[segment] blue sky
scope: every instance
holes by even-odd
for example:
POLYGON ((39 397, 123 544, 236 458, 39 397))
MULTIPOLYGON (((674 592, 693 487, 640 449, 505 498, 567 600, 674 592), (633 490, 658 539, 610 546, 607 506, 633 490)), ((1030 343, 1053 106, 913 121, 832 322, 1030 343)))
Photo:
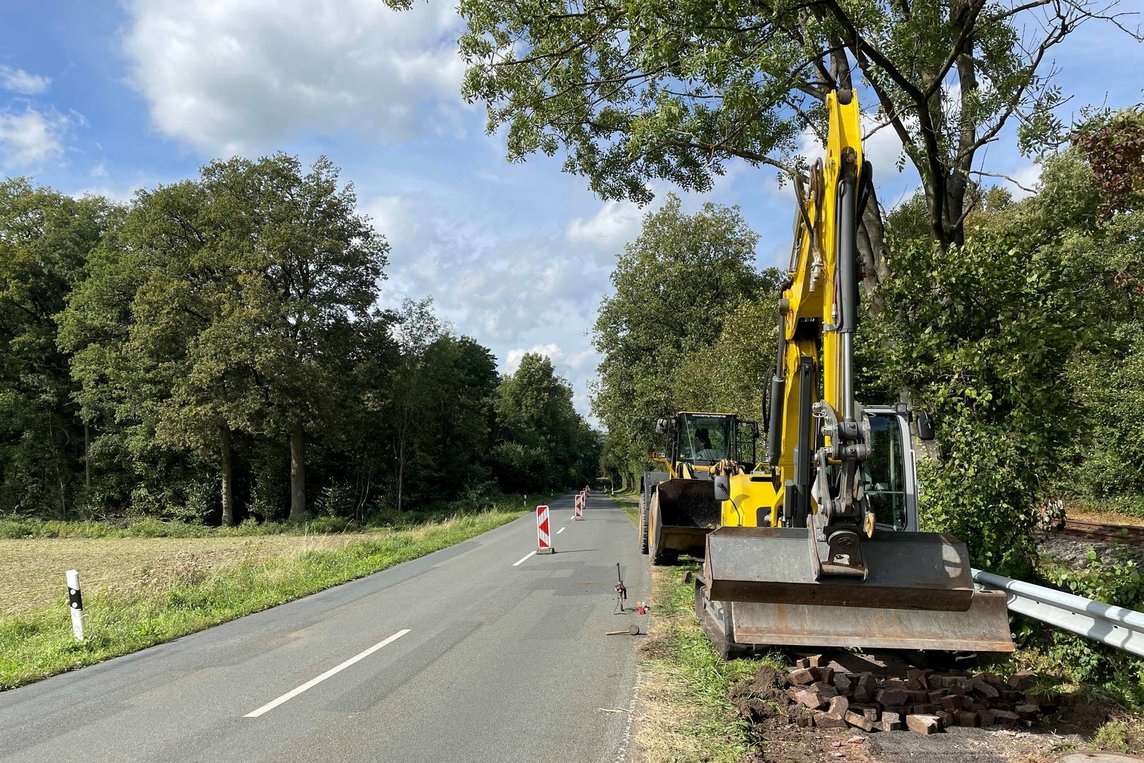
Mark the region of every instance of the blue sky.
MULTIPOLYGON (((585 414, 597 361, 588 333, 618 251, 637 235, 644 209, 594 198, 584 179, 560 173, 560 158, 535 157, 520 165, 505 162, 502 137, 485 135, 483 107, 465 104, 458 95, 463 66, 455 52, 460 22, 449 2, 416 3, 412 12, 395 14, 377 0, 130 0, 118 3, 82 0, 0 0, 0 169, 70 194, 97 193, 125 201, 138 189, 192 177, 207 161, 236 154, 255 156, 280 150, 311 160, 325 153, 356 186, 360 207, 394 246, 382 297, 386 305, 431 295, 441 318, 495 351, 502 370, 512 371, 525 351, 543 351, 574 385, 576 406, 585 414)), ((1054 51, 1056 81, 1072 99, 1061 112, 1066 120, 1086 104, 1125 106, 1143 101, 1139 76, 1144 60, 1140 45, 1110 27, 1083 27, 1054 51)), ((777 265, 786 256, 792 211, 789 188, 779 188, 772 171, 733 163, 709 195, 683 195, 687 210, 707 201, 738 205, 760 237, 758 265, 777 265)), ((917 185, 916 173, 892 169, 899 148, 885 129, 866 145, 876 166, 880 200, 893 205, 917 185)), ((1035 183, 1037 168, 1015 151, 1011 133, 987 152, 985 169, 1035 183)), ((1121 10, 1144 10, 1141 0, 1124 0, 1121 10)))

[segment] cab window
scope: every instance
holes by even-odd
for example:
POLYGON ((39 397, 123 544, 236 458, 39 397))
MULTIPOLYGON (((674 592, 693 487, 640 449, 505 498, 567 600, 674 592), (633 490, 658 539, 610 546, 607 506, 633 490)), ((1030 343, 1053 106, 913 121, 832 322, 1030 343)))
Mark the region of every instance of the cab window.
POLYGON ((863 488, 867 495, 875 515, 877 524, 890 526, 901 531, 906 525, 905 463, 900 430, 895 416, 870 416, 871 432, 871 455, 862 465, 863 488))

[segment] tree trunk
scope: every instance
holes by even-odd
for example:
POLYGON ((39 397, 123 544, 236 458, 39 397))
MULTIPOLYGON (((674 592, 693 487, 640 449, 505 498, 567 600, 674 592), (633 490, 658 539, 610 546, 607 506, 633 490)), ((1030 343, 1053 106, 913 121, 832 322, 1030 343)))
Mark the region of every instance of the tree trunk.
POLYGON ((290 434, 290 464, 291 498, 289 516, 290 521, 299 521, 304 519, 306 515, 305 482, 304 449, 304 434, 301 422, 297 422, 292 427, 290 434))
POLYGON ((228 426, 224 424, 219 426, 220 450, 220 457, 222 521, 222 525, 226 527, 232 527, 236 525, 234 509, 233 482, 231 444, 231 433, 228 426))
POLYGON ((405 460, 404 454, 405 446, 405 441, 403 436, 399 443, 397 490, 396 503, 397 511, 402 511, 403 487, 403 472, 405 460))

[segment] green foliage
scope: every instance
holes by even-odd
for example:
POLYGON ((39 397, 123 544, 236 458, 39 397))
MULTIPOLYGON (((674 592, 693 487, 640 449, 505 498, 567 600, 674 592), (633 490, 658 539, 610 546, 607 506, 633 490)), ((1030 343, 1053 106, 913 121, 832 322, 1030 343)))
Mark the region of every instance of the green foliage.
MULTIPOLYGON (((1038 70, 1045 53, 1079 25, 1104 15, 1100 2, 1072 2, 1047 20, 1036 1, 1012 11, 984 2, 961 3, 944 0, 817 3, 810 13, 802 0, 695 2, 668 0, 604 0, 580 7, 538 0, 508 3, 491 0, 464 0, 458 9, 467 26, 459 45, 468 66, 462 93, 487 105, 489 132, 507 127, 508 158, 516 161, 536 152, 566 152, 564 170, 586 176, 595 192, 604 197, 649 201, 654 181, 665 181, 690 191, 706 192, 732 159, 794 170, 801 131, 808 127, 824 133, 823 105, 827 90, 859 87, 880 123, 890 125, 904 145, 903 159, 916 167, 926 190, 928 230, 945 245, 960 241, 969 173, 979 168, 978 150, 992 142, 1013 114, 1025 115, 1023 141, 1055 128, 1050 113, 1063 96, 1038 70)), ((386 0, 394 8, 408 8, 408 0, 386 0)))
POLYGON ((63 308, 66 295, 81 277, 88 256, 118 213, 101 198, 77 200, 33 185, 21 178, 0 181, 0 476, 0 510, 70 517, 77 498, 82 495, 83 427, 70 398, 75 387, 68 373, 68 357, 57 348, 54 315, 63 308))
POLYGON ((559 389, 558 415, 520 418, 498 424, 497 401, 514 398, 553 394, 545 378, 523 378, 504 396, 492 353, 471 338, 454 336, 433 315, 430 302, 410 303, 394 314, 376 309, 389 246, 357 208, 356 196, 325 157, 307 169, 294 157, 278 154, 253 161, 239 158, 207 164, 195 179, 142 191, 122 210, 97 199, 74 200, 15 179, 0 183, 0 511, 21 516, 150 517, 211 525, 303 519, 308 486, 312 507, 338 526, 389 510, 439 505, 460 498, 473 505, 489 504, 496 448, 511 448, 518 433, 537 454, 523 482, 530 490, 591 482, 598 462, 598 438, 572 408, 567 383, 559 389))
POLYGON ((752 266, 758 237, 748 229, 737 209, 706 205, 696 215, 683 214, 679 198, 670 195, 661 209, 646 215, 640 235, 619 257, 611 279, 616 292, 601 303, 594 329, 595 348, 603 354, 592 406, 609 431, 608 459, 620 475, 638 474, 652 447, 654 421, 683 407, 709 408, 721 404, 734 405, 744 416, 759 412, 758 387, 748 386, 758 380, 770 354, 760 349, 772 343, 776 273, 757 274, 752 266))
POLYGON ((595 479, 600 447, 596 435, 573 408, 571 384, 556 374, 549 358, 533 353, 525 353, 515 373, 503 379, 498 390, 495 405, 499 430, 497 443, 490 454, 492 470, 503 490, 514 492, 533 492, 550 490, 563 486, 578 486, 591 483, 595 479))

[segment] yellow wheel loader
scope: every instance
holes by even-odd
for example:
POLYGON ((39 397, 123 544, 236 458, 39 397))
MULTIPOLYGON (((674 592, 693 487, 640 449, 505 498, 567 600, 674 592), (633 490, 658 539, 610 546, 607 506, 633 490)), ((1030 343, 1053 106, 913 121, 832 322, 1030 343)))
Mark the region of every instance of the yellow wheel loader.
MULTIPOLYGON (((964 651, 1012 651, 1004 593, 977 592, 972 582, 966 545, 950 535, 918 532, 916 474, 907 407, 864 407, 855 400, 853 340, 859 313, 857 230, 871 182, 871 166, 863 159, 857 98, 847 90, 828 96, 829 127, 826 157, 813 165, 808 178, 795 182, 798 204, 792 259, 779 302, 777 361, 769 395, 768 458, 754 470, 731 468, 715 475, 712 486, 721 506, 719 528, 707 534, 703 573, 697 581, 696 610, 710 638, 724 655, 755 645, 887 648, 964 651)), ((918 438, 933 437, 928 418, 918 415, 918 438)))
POLYGON ((731 413, 680 412, 672 419, 660 419, 656 424, 656 434, 671 436, 671 451, 651 458, 663 469, 644 473, 641 478, 639 540, 641 553, 650 554, 653 565, 673 563, 681 552, 699 556, 704 553, 706 534, 719 526, 721 508, 715 498, 712 478, 725 464, 733 462, 748 470, 753 469, 759 428, 757 422, 741 419, 731 413))

